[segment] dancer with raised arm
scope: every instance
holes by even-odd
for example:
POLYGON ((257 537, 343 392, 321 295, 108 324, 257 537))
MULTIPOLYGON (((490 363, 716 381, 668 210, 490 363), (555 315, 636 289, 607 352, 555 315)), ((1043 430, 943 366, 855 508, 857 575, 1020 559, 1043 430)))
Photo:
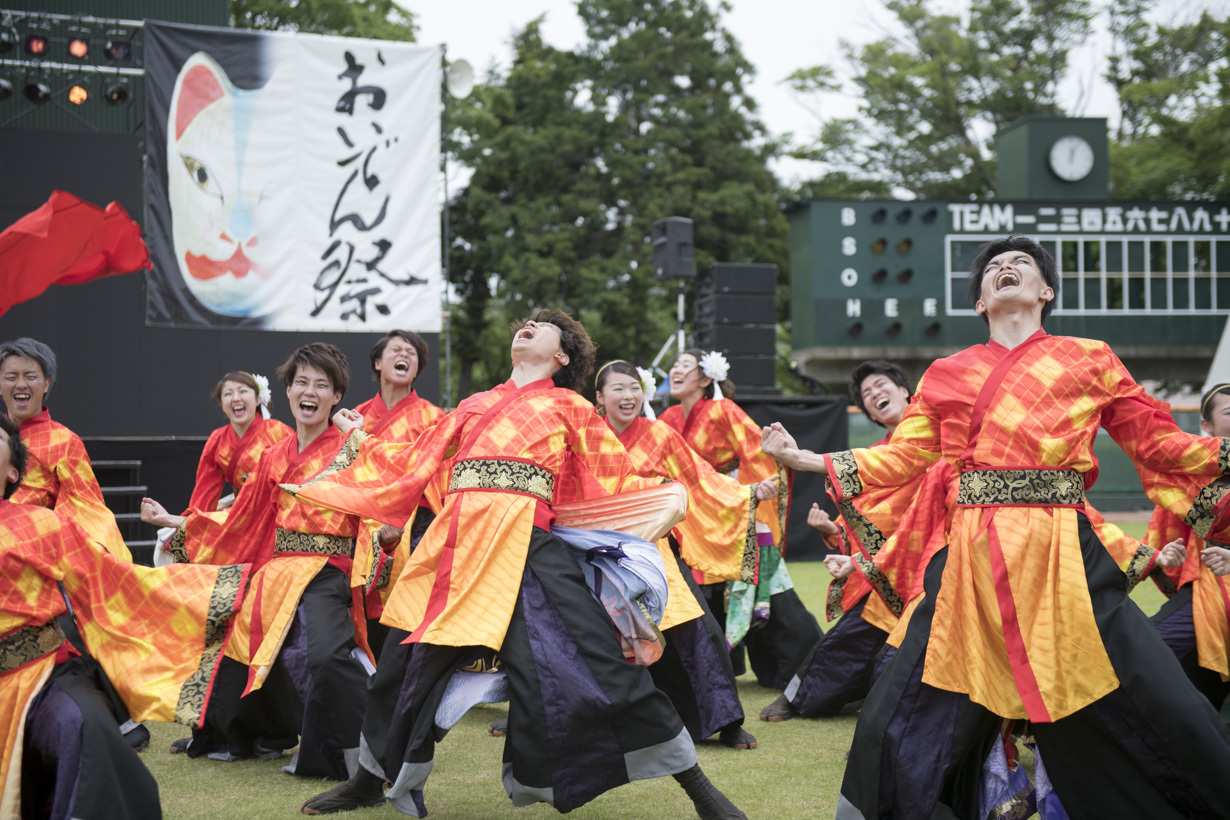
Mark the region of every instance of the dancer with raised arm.
POLYGON ((316 342, 299 347, 278 370, 296 423, 296 434, 268 449, 228 511, 173 516, 153 499, 143 499, 142 520, 177 529, 167 548, 177 561, 197 563, 251 562, 254 566, 253 590, 237 620, 219 673, 218 690, 210 717, 208 738, 195 734, 188 754, 231 757, 277 756, 285 745, 287 729, 300 735, 299 750, 284 770, 291 774, 346 780, 357 768, 362 702, 371 661, 363 650, 365 626, 361 603, 377 547, 358 518, 300 503, 278 489, 279 482, 301 482, 349 464, 355 455, 329 419, 349 386, 349 370, 344 354, 333 345, 316 342))
MULTIPOLYGON (((783 558, 791 486, 786 469, 758 448, 760 429, 733 400, 734 386, 726 377, 725 359, 720 354, 692 349, 679 354, 669 373, 671 396, 681 402, 664 410, 660 420, 675 429, 697 453, 718 471, 735 477, 741 484, 750 485, 778 476, 780 494, 756 507, 759 568, 755 582, 726 580, 706 573, 699 578, 711 610, 723 627, 732 648, 746 639, 749 660, 760 684, 770 688, 783 688, 805 654, 822 635, 819 625, 797 596, 783 558)), ((741 656, 736 652, 736 673, 740 673, 741 656)))
MULTIPOLYGON (((383 781, 393 782, 387 797, 399 811, 420 818, 426 812, 422 791, 432 767, 436 742, 435 716, 449 678, 465 660, 496 650, 509 679, 510 705, 502 783, 516 806, 545 801, 565 813, 630 780, 674 775, 705 819, 744 817, 707 779, 698 765, 694 745, 667 697, 655 688, 647 668, 626 661, 607 613, 594 597, 568 545, 548 530, 559 505, 658 485, 638 476, 614 433, 576 391, 593 370, 594 347, 582 325, 561 311, 542 311, 516 328, 511 347, 512 371, 508 383, 470 397, 412 445, 393 445, 366 438, 353 468, 290 491, 314 502, 402 526, 413 513, 424 490, 431 482, 447 488, 441 509, 394 585, 382 620, 393 628, 367 697, 360 771, 348 782, 305 803, 308 815, 345 810, 384 801, 383 781)), ((649 814, 648 807, 631 807, 628 814, 649 814)))
POLYGON ((234 613, 246 587, 248 566, 145 568, 115 558, 77 523, 52 511, 11 501, 29 462, 16 422, 0 415, 0 588, 0 805, 0 817, 160 818, 158 786, 116 724, 131 713, 136 719, 196 723, 206 708, 215 670, 234 613), (59 629, 58 618, 70 605, 78 614, 91 659, 80 656, 59 629), (116 713, 107 676, 117 682, 124 713, 116 713))
POLYGON ((951 514, 947 547, 937 551, 925 570, 925 594, 910 617, 901 647, 873 688, 860 715, 838 805, 837 818, 984 816, 982 767, 1005 719, 1028 720, 1037 743, 1038 800, 1058 801, 1069 817, 1146 816, 1230 816, 1230 732, 1204 697, 1187 680, 1177 660, 1127 595, 1125 577, 1089 524, 1085 494, 1096 464, 1091 447, 1098 427, 1103 426, 1137 464, 1155 472, 1144 488, 1151 498, 1188 520, 1199 534, 1225 525, 1215 514, 1230 463, 1230 441, 1187 435, 1177 428, 1165 405, 1146 395, 1104 342, 1047 335, 1041 326, 1054 305, 1059 279, 1053 257, 1029 238, 1014 236, 985 245, 971 267, 967 293, 989 326, 991 340, 931 365, 892 440, 886 446, 821 456, 801 450, 780 424, 763 430, 763 448, 791 468, 824 471, 839 497, 856 497, 867 488, 900 485, 944 458, 959 476, 951 514), (1115 740, 1124 725, 1141 741, 1127 748, 1115 740), (1199 496, 1190 488, 1212 486, 1199 496))

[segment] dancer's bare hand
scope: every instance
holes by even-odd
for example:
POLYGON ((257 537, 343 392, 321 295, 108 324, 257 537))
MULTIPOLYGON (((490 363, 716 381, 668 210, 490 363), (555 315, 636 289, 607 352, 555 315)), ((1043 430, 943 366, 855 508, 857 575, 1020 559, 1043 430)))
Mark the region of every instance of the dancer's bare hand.
POLYGON ((842 555, 830 555, 824 558, 824 564, 834 579, 842 579, 848 577, 855 569, 853 560, 850 556, 842 555))
POLYGON ((799 449, 795 440, 780 423, 775 422, 771 425, 762 429, 762 442, 761 449, 780 463, 791 468, 797 467, 799 449))
POLYGON ((838 527, 831 519, 827 512, 821 509, 818 503, 813 503, 808 513, 807 520, 808 525, 818 530, 826 537, 830 537, 837 536, 839 532, 838 527))
POLYGON ((1206 566, 1217 575, 1222 576, 1230 574, 1230 549, 1218 546, 1210 546, 1201 551, 1201 557, 1206 566))
POLYGON ((365 420, 364 416, 353 410, 344 408, 337 411, 332 418, 334 426, 345 435, 349 435, 355 428, 362 428, 365 420))
POLYGON ((405 529, 385 524, 380 527, 378 537, 381 545, 386 547, 399 542, 405 529))
POLYGON ((778 476, 773 476, 758 483, 756 489, 756 497, 757 501, 766 501, 778 496, 779 492, 778 476))
POLYGON ((1159 552, 1157 559, 1157 565, 1167 568, 1172 568, 1181 566, 1186 561, 1186 547, 1182 539, 1176 539, 1163 547, 1159 552))

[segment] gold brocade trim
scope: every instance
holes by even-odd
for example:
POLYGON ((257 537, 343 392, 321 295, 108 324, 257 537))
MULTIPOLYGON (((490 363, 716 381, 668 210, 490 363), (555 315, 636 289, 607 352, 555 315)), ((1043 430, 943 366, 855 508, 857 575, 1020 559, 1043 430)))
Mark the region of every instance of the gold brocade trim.
POLYGON ((182 523, 176 530, 165 546, 166 552, 170 555, 176 563, 190 563, 190 559, 186 550, 186 530, 182 523))
POLYGON ((1199 492, 1184 520, 1187 525, 1201 538, 1206 538, 1214 522, 1214 512, 1216 507, 1230 492, 1230 478, 1220 477, 1211 482, 1199 492))
POLYGON ((987 506, 1035 505, 1055 506, 1059 505, 1074 506, 1084 504, 1084 481, 1081 474, 1073 470, 1051 469, 1006 469, 1002 470, 972 470, 960 474, 958 505, 987 506))
POLYGON ((307 553, 330 556, 344 556, 349 557, 353 555, 353 539, 346 536, 316 533, 305 533, 277 528, 275 532, 275 553, 307 553))
POLYGON ((879 567, 860 553, 855 552, 852 557, 856 565, 895 616, 900 617, 904 609, 905 603, 895 590, 888 578, 879 567))
POLYGON ((1148 576, 1153 579, 1158 586, 1160 590, 1167 598, 1173 597, 1178 591, 1178 587, 1168 574, 1165 573, 1163 568, 1159 566, 1155 566, 1150 572, 1148 576))
POLYGON ((881 531, 856 509, 853 503, 848 499, 844 499, 836 505, 842 517, 870 557, 874 557, 882 547, 887 540, 881 531))
POLYGON ((843 499, 855 496, 862 492, 863 486, 858 474, 858 464, 851 451, 842 451, 831 454, 830 458, 832 463, 833 472, 839 485, 843 499))
POLYGON ((191 726, 199 724, 213 679, 215 670, 226 641, 229 620, 233 616, 245 577, 245 565, 228 565, 219 568, 209 604, 205 625, 204 646, 197 669, 181 687, 175 711, 175 722, 191 726))
POLYGON ((756 528, 756 508, 755 485, 751 485, 749 492, 749 498, 747 516, 748 522, 741 562, 739 580, 745 584, 755 584, 759 554, 759 549, 756 528))
POLYGON ((537 465, 523 462, 494 459, 473 459, 460 461, 453 467, 448 491, 452 492, 477 489, 510 491, 535 496, 549 504, 553 499, 555 477, 551 472, 537 465))
MULTIPOLYGON (((379 573, 377 569, 380 565, 380 561, 384 552, 380 541, 379 528, 372 530, 370 539, 371 561, 367 580, 365 586, 365 594, 370 593, 373 589, 377 588, 378 577, 379 573)), ((386 559, 386 564, 392 561, 391 556, 386 559)), ((386 570, 381 566, 380 571, 386 570)))
POLYGON ((494 672, 500 670, 502 667, 498 654, 489 654, 475 660, 468 664, 458 667, 458 671, 482 673, 494 672))
POLYGON ((737 456, 730 461, 714 468, 716 471, 725 475, 730 475, 736 471, 737 471, 740 465, 740 460, 737 456))
POLYGON ((1220 443, 1218 461, 1219 471, 1223 474, 1230 473, 1230 439, 1222 438, 1220 443))
POLYGON ((65 637, 57 621, 54 620, 46 624, 23 627, 0 639, 0 675, 7 673, 35 660, 56 651, 64 643, 65 637))
POLYGON ((788 470, 780 462, 777 466, 778 482, 778 493, 777 504, 779 530, 781 534, 781 542, 777 547, 784 555, 788 530, 787 525, 791 499, 790 476, 788 470))
POLYGON ((1144 571, 1153 560, 1156 550, 1142 542, 1124 570, 1127 580, 1127 590, 1129 594, 1145 577, 1144 571))
POLYGON ((359 428, 355 428, 347 437, 339 451, 326 468, 301 484, 280 484, 281 488, 292 495, 297 495, 298 491, 303 488, 331 476, 352 465, 357 457, 361 444, 370 435, 359 428))
POLYGON ((392 581, 392 572, 394 561, 393 556, 389 554, 375 581, 374 588, 378 590, 387 588, 392 581))
POLYGON ((842 600, 844 593, 844 588, 849 576, 838 579, 834 579, 830 584, 827 595, 826 608, 827 617, 831 621, 840 617, 843 611, 842 606, 842 600))
POLYGON ((1032 784, 1027 786, 1020 792, 992 809, 987 816, 987 820, 1024 820, 1032 815, 1033 811, 1030 804, 1029 796, 1033 789, 1032 784))

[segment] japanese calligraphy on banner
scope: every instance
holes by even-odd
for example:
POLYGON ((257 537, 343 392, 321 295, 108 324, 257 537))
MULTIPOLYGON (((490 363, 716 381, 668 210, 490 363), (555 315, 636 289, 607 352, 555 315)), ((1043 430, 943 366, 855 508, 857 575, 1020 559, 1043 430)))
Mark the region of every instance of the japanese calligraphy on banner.
POLYGON ((368 332, 399 328, 431 333, 441 330, 439 158, 440 48, 393 42, 147 23, 145 30, 145 83, 147 155, 147 235, 155 270, 148 276, 147 323, 153 325, 368 332))

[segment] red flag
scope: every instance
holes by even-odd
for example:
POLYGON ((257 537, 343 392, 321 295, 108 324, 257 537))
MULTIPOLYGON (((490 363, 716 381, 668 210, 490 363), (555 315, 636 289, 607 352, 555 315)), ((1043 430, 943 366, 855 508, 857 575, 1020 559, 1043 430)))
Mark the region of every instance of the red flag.
POLYGON ((0 233, 0 316, 12 307, 39 295, 53 284, 72 284, 151 267, 148 251, 141 237, 141 230, 118 203, 112 202, 103 209, 58 189, 42 207, 24 217, 0 233))

